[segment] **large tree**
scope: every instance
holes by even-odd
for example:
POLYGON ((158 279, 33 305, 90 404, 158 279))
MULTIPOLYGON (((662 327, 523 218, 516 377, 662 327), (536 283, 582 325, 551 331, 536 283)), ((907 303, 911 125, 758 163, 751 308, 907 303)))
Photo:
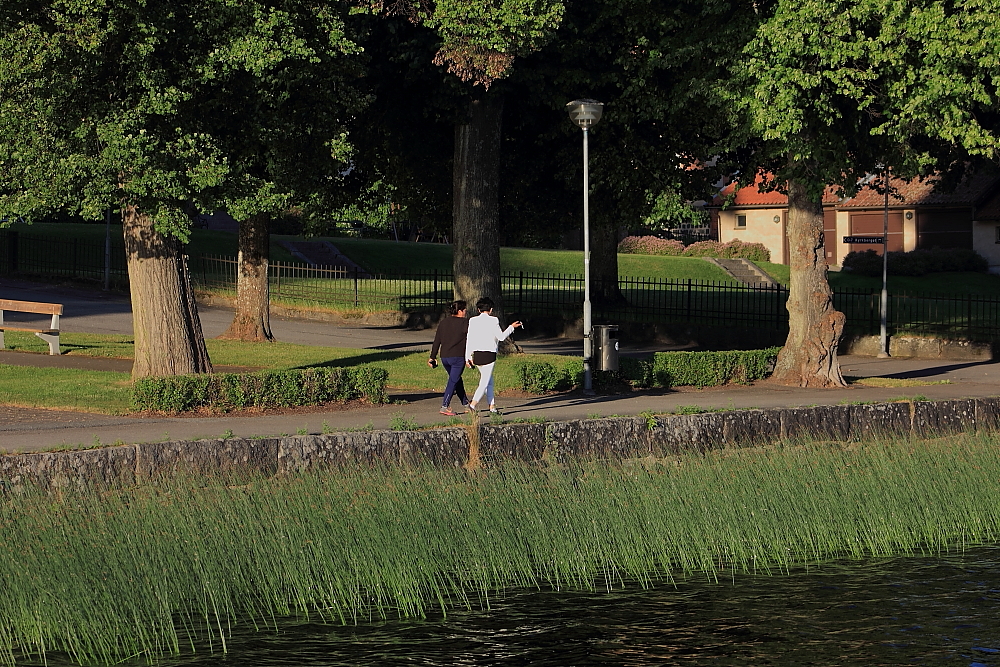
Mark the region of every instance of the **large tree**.
POLYGON ((306 14, 334 42, 343 39, 339 19, 324 5, 296 1, 231 3, 220 0, 157 0, 132 5, 103 0, 51 0, 34 3, 4 3, 0 8, 0 49, 6 56, 0 64, 0 209, 34 219, 62 209, 98 220, 108 207, 122 211, 133 308, 135 339, 134 377, 211 371, 182 249, 189 233, 191 210, 217 210, 234 197, 247 202, 247 171, 228 154, 225 140, 207 128, 203 118, 218 82, 239 73, 263 88, 274 87, 287 61, 315 58, 308 42, 295 32, 304 23, 291 17, 306 14))
POLYGON ((891 166, 897 175, 914 176, 952 167, 965 157, 993 155, 997 136, 982 125, 982 112, 995 119, 997 41, 983 38, 996 30, 994 18, 997 2, 974 0, 962 2, 878 0, 779 0, 759 6, 762 19, 734 82, 729 82, 735 108, 743 109, 753 151, 746 164, 768 175, 767 186, 786 191, 789 200, 788 235, 790 256, 789 335, 776 363, 775 378, 788 384, 806 386, 844 386, 836 351, 844 328, 844 316, 833 307, 823 245, 822 194, 831 185, 848 194, 855 190, 860 178, 891 166))

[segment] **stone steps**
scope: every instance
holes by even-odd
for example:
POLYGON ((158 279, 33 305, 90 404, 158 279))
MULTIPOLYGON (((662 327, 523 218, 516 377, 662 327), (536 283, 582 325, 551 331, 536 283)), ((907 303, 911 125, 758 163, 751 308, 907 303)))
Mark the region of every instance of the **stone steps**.
POLYGON ((773 286, 778 284, 754 263, 745 259, 707 258, 703 258, 722 269, 733 278, 744 284, 773 286))

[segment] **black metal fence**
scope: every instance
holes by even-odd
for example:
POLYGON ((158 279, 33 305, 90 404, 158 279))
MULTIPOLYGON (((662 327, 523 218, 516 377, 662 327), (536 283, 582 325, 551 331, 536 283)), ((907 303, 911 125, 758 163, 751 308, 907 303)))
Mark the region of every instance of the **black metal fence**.
MULTIPOLYGON (((610 307, 595 303, 595 315, 612 321, 670 322, 750 329, 787 330, 787 289, 782 286, 759 286, 688 279, 620 278, 617 283, 625 302, 610 307)), ((272 299, 286 303, 367 310, 397 309, 407 311, 440 307, 452 300, 453 278, 449 271, 429 271, 370 276, 349 269, 274 262, 268 268, 272 299)), ((888 330, 891 335, 912 334, 988 340, 1000 336, 1000 297, 993 296, 891 293, 888 304, 888 330)), ((105 266, 104 244, 72 239, 59 239, 6 230, 0 233, 0 273, 51 276, 103 280, 105 266)), ((501 292, 507 312, 520 316, 557 313, 578 314, 582 309, 584 281, 581 275, 517 273, 501 274, 501 292)), ((879 333, 879 290, 847 289, 835 292, 834 305, 846 315, 848 329, 856 334, 879 333)), ((235 293, 237 262, 235 258, 203 256, 191 260, 192 276, 200 288, 225 293, 235 293)), ((110 271, 113 282, 128 282, 124 254, 120 241, 112 247, 110 271)))

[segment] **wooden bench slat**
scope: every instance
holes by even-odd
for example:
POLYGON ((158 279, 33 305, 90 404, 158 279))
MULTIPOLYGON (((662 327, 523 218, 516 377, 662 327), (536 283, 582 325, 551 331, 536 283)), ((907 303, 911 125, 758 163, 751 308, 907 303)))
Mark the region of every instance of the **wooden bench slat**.
POLYGON ((53 334, 57 334, 61 331, 57 329, 43 328, 17 327, 5 325, 0 325, 0 332, 5 331, 18 331, 42 333, 53 334))
POLYGON ((0 299, 0 310, 7 310, 42 314, 59 315, 63 315, 63 305, 61 304, 34 302, 0 299))

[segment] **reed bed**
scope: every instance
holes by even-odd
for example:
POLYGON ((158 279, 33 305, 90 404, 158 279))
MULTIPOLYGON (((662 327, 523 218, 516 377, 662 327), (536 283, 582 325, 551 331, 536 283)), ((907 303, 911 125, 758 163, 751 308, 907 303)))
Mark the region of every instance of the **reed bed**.
POLYGON ((1000 449, 994 436, 965 435, 929 441, 906 440, 847 445, 823 443, 737 450, 620 463, 581 462, 570 465, 499 463, 471 473, 458 469, 356 467, 267 479, 233 480, 178 480, 128 489, 9 493, 0 502, 3 540, 0 544, 0 659, 13 664, 22 656, 60 653, 85 664, 151 660, 159 655, 197 650, 223 650, 232 623, 272 629, 280 617, 302 615, 338 624, 392 616, 421 616, 436 609, 486 606, 506 589, 532 587, 597 589, 624 584, 648 586, 689 576, 730 577, 739 572, 774 572, 835 559, 938 552, 997 541, 1000 524, 1000 449))

